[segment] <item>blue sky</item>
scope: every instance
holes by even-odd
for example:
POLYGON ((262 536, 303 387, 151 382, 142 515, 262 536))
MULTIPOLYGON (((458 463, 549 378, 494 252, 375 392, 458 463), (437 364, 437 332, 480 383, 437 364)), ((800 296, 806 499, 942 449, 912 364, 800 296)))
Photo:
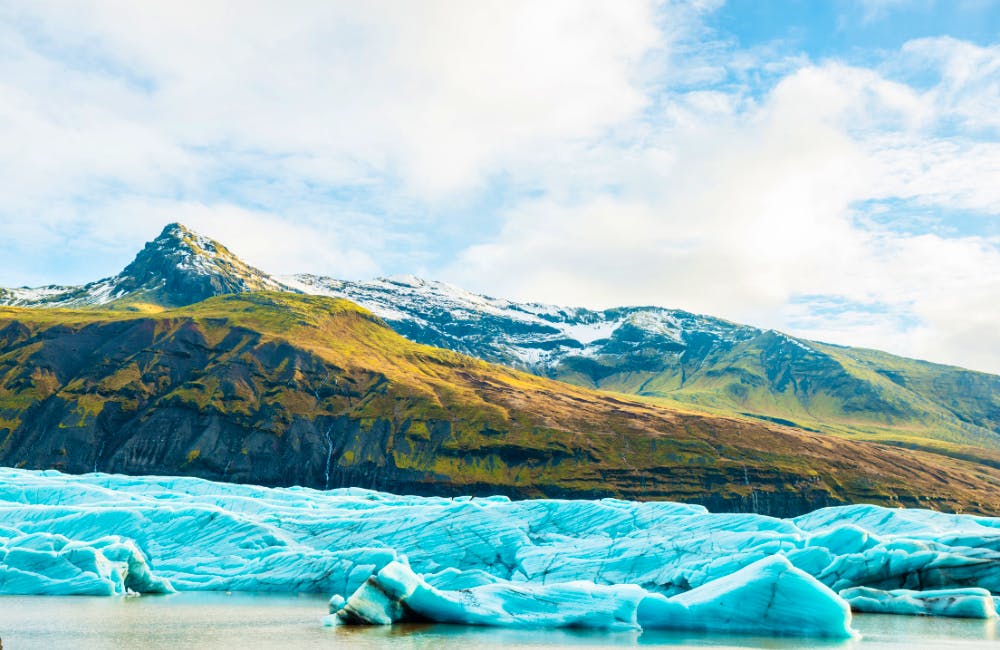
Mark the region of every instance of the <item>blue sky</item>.
POLYGON ((578 305, 662 304, 816 337, 1000 373, 1000 3, 981 0, 769 0, 466 2, 455 1, 302 3, 287 8, 264 2, 107 2, 0 2, 0 286, 82 282, 115 273, 167 222, 179 221, 221 240, 253 263, 275 273, 310 272, 352 278, 411 272, 498 296, 578 305))
POLYGON ((709 26, 733 37, 742 48, 781 43, 791 52, 801 52, 816 60, 829 57, 860 63, 877 63, 884 52, 898 49, 909 40, 945 35, 982 45, 995 44, 1000 27, 996 3, 989 0, 913 0, 876 2, 860 0, 832 0, 828 2, 812 0, 768 0, 764 2, 749 0, 737 0, 725 4, 705 21, 709 26))

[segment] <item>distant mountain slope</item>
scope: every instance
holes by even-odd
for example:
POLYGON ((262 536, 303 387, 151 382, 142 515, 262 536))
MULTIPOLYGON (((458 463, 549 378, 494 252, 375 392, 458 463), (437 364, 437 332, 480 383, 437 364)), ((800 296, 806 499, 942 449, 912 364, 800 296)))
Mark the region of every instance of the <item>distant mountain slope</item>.
POLYGON ((49 307, 97 307, 148 312, 195 303, 210 296, 264 289, 344 297, 373 311, 408 339, 583 386, 616 392, 689 409, 940 451, 968 458, 981 457, 976 446, 1000 450, 1000 376, 907 359, 875 351, 822 344, 719 319, 661 307, 626 307, 596 310, 507 301, 474 294, 450 285, 406 276, 354 283, 310 275, 275 279, 241 261, 220 244, 172 223, 117 276, 79 287, 0 290, 0 304, 49 307))
POLYGON ((282 279, 303 292, 345 297, 377 313, 401 334, 415 341, 451 349, 568 382, 721 413, 746 416, 806 428, 923 446, 942 440, 952 445, 976 445, 1000 449, 1000 376, 907 359, 876 351, 822 344, 714 318, 660 307, 624 307, 600 311, 500 300, 471 293, 441 282, 431 282, 408 276, 363 282, 348 282, 308 275, 282 279))
POLYGON ((938 455, 805 432, 777 425, 689 413, 638 403, 524 373, 403 339, 371 314, 343 300, 286 293, 253 293, 220 297, 153 315, 123 311, 0 308, 0 463, 22 467, 184 475, 273 485, 366 486, 399 492, 666 498, 704 503, 712 507, 789 515, 833 503, 862 501, 980 512, 1000 512, 1000 469, 938 455))

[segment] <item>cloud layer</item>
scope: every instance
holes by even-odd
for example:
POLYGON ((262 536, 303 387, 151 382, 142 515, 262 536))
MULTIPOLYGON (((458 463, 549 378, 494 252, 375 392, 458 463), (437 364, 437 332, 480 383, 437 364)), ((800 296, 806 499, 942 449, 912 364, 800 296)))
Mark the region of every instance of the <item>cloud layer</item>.
MULTIPOLYGON (((742 47, 738 35, 710 26, 723 7, 718 2, 376 2, 304 4, 281 8, 269 3, 134 3, 106 2, 13 3, 0 10, 0 221, 0 251, 9 261, 0 284, 81 281, 114 272, 167 221, 179 220, 225 241, 252 262, 275 272, 310 271, 354 278, 404 270, 443 278, 495 295, 593 306, 634 303, 678 306, 810 336, 1000 372, 1000 112, 1000 46, 946 36, 913 38, 901 47, 817 60, 779 43, 742 47)), ((891 20, 895 3, 855 7, 862 21, 891 20)))

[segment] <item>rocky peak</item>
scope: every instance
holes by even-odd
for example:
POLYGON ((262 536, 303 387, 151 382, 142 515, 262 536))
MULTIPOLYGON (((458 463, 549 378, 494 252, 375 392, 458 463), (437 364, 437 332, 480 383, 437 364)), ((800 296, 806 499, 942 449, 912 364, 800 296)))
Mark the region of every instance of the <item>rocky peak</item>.
POLYGON ((147 300, 168 307, 185 305, 200 301, 215 295, 260 290, 288 290, 265 273, 243 262, 220 243, 192 231, 179 223, 171 223, 165 227, 159 236, 146 244, 133 261, 119 275, 112 279, 113 288, 111 294, 114 298, 133 297, 137 301, 147 300))
POLYGON ((110 305, 136 307, 144 304, 170 308, 188 305, 217 295, 262 290, 300 292, 297 288, 289 287, 241 260, 220 243, 197 233, 178 223, 171 223, 153 240, 147 243, 130 264, 119 274, 77 287, 54 286, 0 290, 0 305, 77 308, 110 305))

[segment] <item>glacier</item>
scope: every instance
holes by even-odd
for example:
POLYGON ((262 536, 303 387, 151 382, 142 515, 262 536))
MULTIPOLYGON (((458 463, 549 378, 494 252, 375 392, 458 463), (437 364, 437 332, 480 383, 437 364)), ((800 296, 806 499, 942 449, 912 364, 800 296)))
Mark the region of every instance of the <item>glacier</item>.
POLYGON ((851 610, 987 618, 996 616, 995 598, 1000 592, 1000 518, 862 505, 825 508, 790 520, 746 513, 712 514, 702 506, 678 503, 587 500, 417 497, 351 488, 325 491, 229 484, 184 477, 132 477, 97 473, 75 476, 55 472, 0 468, 0 594, 123 595, 195 590, 313 592, 331 596, 326 624, 385 624, 413 620, 519 627, 587 627, 603 629, 669 629, 734 633, 838 637, 851 636, 851 610))

